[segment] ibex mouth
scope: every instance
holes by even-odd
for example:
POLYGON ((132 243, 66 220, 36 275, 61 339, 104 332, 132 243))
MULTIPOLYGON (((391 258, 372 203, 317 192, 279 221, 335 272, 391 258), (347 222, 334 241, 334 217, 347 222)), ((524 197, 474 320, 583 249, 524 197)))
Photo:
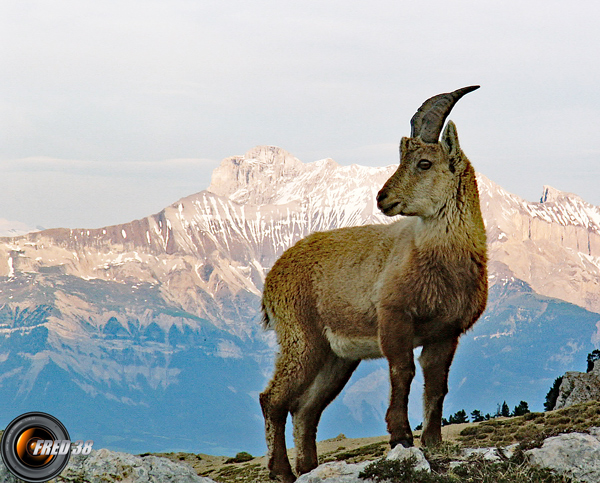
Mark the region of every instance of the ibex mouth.
POLYGON ((387 216, 394 216, 400 213, 402 209, 398 209, 401 203, 399 202, 395 202, 391 204, 383 207, 381 203, 378 203, 378 207, 383 214, 387 216))

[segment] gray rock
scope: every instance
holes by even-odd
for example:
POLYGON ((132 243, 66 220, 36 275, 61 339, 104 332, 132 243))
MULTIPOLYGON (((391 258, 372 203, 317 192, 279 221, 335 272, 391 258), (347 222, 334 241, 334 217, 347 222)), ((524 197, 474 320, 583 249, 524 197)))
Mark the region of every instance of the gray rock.
POLYGON ((4 464, 1 458, 0 459, 0 483, 19 483, 20 481, 10 473, 4 464))
POLYGON ((400 445, 399 445, 394 448, 387 454, 386 458, 392 460, 404 460, 413 456, 416 458, 415 470, 422 470, 431 471, 430 464, 426 459, 422 451, 414 447, 406 448, 400 445))
POLYGON ((576 372, 574 371, 565 373, 561 384, 559 388, 559 392, 554 409, 558 409, 589 401, 600 399, 600 361, 596 361, 592 371, 588 373, 576 372))
MULTIPOLYGON (((359 478, 358 475, 373 461, 368 461, 356 464, 350 464, 343 462, 332 462, 323 464, 310 472, 301 476, 297 479, 296 483, 368 483, 373 480, 359 478)), ((414 469, 430 471, 430 466, 423 454, 418 448, 413 447, 409 448, 405 448, 401 446, 397 446, 389 452, 386 458, 392 460, 403 460, 413 456, 418 460, 414 469)))
POLYGON ((372 461, 368 461, 356 464, 350 464, 340 461, 322 464, 310 472, 299 477, 295 483, 367 483, 372 480, 362 479, 358 477, 359 473, 372 461))
POLYGON ((463 450, 462 454, 465 458, 478 457, 482 457, 484 460, 489 461, 498 462, 503 460, 499 453, 497 448, 469 448, 463 450))
POLYGON ((600 440, 600 427, 590 427, 588 431, 590 435, 594 436, 595 437, 600 440))
POLYGON ((515 451, 519 444, 514 444, 503 448, 496 448, 498 447, 490 448, 468 448, 462 450, 462 457, 469 458, 473 456, 481 456, 485 460, 494 462, 498 462, 503 461, 512 457, 515 451))
MULTIPOLYGON (((53 482, 60 483, 66 482, 75 483, 160 483, 164 482, 199 483, 215 483, 211 479, 198 476, 190 466, 183 464, 179 464, 167 459, 153 456, 142 457, 118 452, 114 452, 104 449, 92 451, 91 455, 72 455, 66 468, 53 482)), ((0 483, 16 483, 20 481, 12 475, 0 461, 0 483)))
POLYGON ((542 447, 530 450, 525 453, 529 460, 530 464, 551 469, 586 483, 596 483, 600 481, 600 441, 597 437, 590 434, 576 433, 569 433, 545 439, 542 447))
POLYGON ((76 455, 72 457, 66 469, 57 480, 63 482, 105 483, 109 481, 133 483, 155 483, 170 482, 193 483, 215 483, 211 479, 198 476, 190 466, 174 462, 168 459, 154 456, 141 457, 119 452, 114 452, 104 449, 92 452, 89 456, 76 455))

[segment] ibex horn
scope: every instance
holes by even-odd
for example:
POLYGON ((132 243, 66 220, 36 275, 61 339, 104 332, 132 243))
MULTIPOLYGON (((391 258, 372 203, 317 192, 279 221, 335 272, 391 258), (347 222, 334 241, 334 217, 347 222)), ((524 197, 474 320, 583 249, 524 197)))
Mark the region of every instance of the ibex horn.
POLYGON ((446 118, 456 103, 461 97, 470 92, 481 87, 477 85, 462 88, 450 93, 439 94, 426 100, 411 119, 411 137, 419 137, 426 143, 437 143, 446 118))

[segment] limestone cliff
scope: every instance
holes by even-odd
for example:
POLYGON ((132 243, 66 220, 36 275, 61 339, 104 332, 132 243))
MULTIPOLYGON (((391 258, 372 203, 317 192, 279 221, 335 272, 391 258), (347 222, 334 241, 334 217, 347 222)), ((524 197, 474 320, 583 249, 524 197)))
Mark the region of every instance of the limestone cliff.
POLYGON ((593 370, 588 373, 577 372, 575 371, 565 373, 562 380, 554 409, 559 409, 592 400, 600 400, 600 361, 596 361, 593 370))

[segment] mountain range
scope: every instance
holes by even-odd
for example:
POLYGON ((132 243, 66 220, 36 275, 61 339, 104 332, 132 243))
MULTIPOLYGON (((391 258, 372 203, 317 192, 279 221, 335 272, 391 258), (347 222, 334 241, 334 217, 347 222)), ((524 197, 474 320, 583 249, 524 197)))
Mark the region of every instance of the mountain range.
MULTIPOLYGON (((184 198, 154 215, 125 224, 93 229, 51 229, 0 239, 0 427, 25 411, 46 411, 61 419, 76 439, 93 439, 98 447, 134 452, 175 450, 227 454, 239 451, 264 452, 262 420, 257 397, 269 378, 276 349, 273 333, 263 331, 260 324, 260 295, 265 275, 282 251, 311 232, 361 224, 393 222, 378 212, 374 197, 396 167, 373 168, 339 165, 330 158, 306 164, 280 148, 262 145, 241 156, 226 158, 214 172, 208 189, 184 198)), ((451 373, 446 412, 462 409, 493 412, 503 400, 515 405, 522 399, 540 411, 545 393, 558 375, 585 365, 585 355, 600 343, 600 208, 589 204, 577 196, 544 186, 540 202, 525 202, 478 173, 482 209, 488 234, 490 295, 487 310, 473 330, 463 337, 451 373)), ((363 362, 342 394, 324 414, 318 437, 327 438, 343 432, 350 437, 383 434, 388 393, 387 370, 384 361, 363 362)), ((415 425, 420 419, 420 375, 416 377, 411 398, 411 419, 415 425)))

